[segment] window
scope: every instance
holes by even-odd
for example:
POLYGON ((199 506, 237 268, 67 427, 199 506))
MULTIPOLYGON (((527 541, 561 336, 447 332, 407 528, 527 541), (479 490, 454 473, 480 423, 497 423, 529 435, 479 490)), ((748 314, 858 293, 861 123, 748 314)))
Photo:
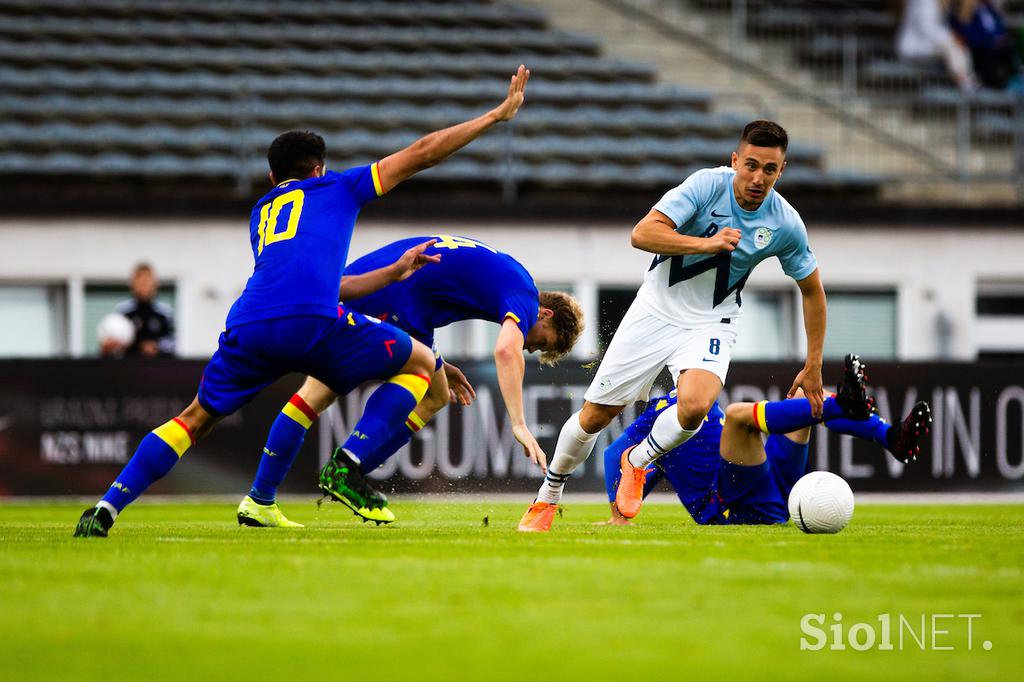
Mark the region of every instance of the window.
POLYGON ((783 360, 797 358, 801 355, 795 339, 795 300, 792 291, 753 290, 745 289, 742 294, 742 306, 743 314, 738 323, 739 332, 737 342, 732 351, 732 358, 739 360, 783 360))
POLYGON ((0 319, 3 323, 0 327, 0 357, 44 357, 67 353, 67 322, 66 289, 62 286, 42 284, 32 285, 15 285, 5 284, 0 286, 0 319))
POLYGON ((895 292, 877 292, 829 291, 827 295, 828 305, 828 319, 824 354, 826 358, 842 358, 845 354, 853 352, 865 357, 879 360, 895 358, 897 347, 897 300, 895 292))
MULTIPOLYGON (((89 356, 99 355, 99 343, 97 329, 100 322, 107 314, 114 312, 117 305, 132 298, 131 290, 125 285, 99 284, 88 284, 85 289, 84 313, 82 317, 84 326, 83 334, 84 342, 84 355, 89 356)), ((174 309, 175 305, 175 287, 171 285, 164 285, 159 288, 156 300, 174 309)))

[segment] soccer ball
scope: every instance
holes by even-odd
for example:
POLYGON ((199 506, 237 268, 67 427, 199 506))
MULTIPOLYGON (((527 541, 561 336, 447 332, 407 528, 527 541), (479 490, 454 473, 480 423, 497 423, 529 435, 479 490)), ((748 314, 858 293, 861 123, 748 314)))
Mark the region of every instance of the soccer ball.
POLYGON ((131 345, 135 338, 136 329, 133 322, 124 315, 116 313, 111 313, 102 318, 97 329, 98 337, 101 343, 108 342, 114 343, 118 346, 123 348, 131 345))
POLYGON ((807 533, 837 533, 847 525, 854 512, 854 498, 851 488, 845 480, 839 476, 825 471, 816 471, 807 474, 797 481, 790 493, 788 500, 790 516, 799 529, 807 533))

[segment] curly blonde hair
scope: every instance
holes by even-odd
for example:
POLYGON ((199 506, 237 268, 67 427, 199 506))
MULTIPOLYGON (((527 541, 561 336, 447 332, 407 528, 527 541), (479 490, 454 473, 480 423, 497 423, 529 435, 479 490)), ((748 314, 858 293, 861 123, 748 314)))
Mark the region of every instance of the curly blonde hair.
POLYGON ((584 315, 581 307, 574 297, 565 292, 541 291, 539 295, 539 306, 552 310, 551 323, 556 333, 556 343, 554 348, 544 351, 540 356, 540 363, 546 365, 554 365, 571 351, 584 329, 584 315))

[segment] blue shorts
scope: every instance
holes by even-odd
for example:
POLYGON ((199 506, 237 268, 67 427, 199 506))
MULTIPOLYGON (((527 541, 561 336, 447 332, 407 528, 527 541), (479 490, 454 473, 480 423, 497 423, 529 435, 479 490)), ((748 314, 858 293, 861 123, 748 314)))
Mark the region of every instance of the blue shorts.
POLYGON ((339 317, 309 316, 285 317, 246 323, 221 333, 218 349, 206 367, 199 387, 198 400, 206 411, 215 415, 229 415, 250 401, 258 392, 287 373, 295 372, 312 376, 325 384, 338 395, 344 395, 366 381, 387 379, 397 374, 411 356, 412 340, 404 331, 361 314, 339 310, 339 317))
POLYGON ((756 466, 742 466, 721 459, 718 480, 718 495, 721 506, 721 517, 712 523, 741 524, 768 524, 785 523, 789 518, 787 499, 793 484, 802 475, 807 463, 808 445, 796 443, 782 435, 770 435, 765 442, 766 461, 756 466))

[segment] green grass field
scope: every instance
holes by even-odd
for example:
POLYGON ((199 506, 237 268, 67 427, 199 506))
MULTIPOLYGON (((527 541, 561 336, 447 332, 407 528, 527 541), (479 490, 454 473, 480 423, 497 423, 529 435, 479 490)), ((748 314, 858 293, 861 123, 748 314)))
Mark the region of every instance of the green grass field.
POLYGON ((1019 675, 1024 657, 1022 567, 1024 560, 1024 506, 860 506, 849 528, 835 536, 806 536, 793 527, 696 527, 676 505, 649 505, 633 528, 594 527, 607 514, 604 504, 570 504, 552 533, 538 537, 513 530, 524 505, 478 502, 396 503, 399 523, 387 528, 361 524, 337 504, 320 509, 307 501, 285 504, 286 512, 309 527, 295 530, 238 528, 230 504, 137 505, 125 513, 108 540, 75 540, 70 536, 80 505, 0 505, 0 656, 6 679, 114 680, 119 679, 523 680, 748 679, 1011 679, 1019 675), (840 611, 844 627, 867 621, 880 635, 879 614, 893 614, 893 651, 800 651, 801 619, 805 613, 825 613, 827 629, 840 611), (927 646, 931 648, 931 614, 973 614, 971 651, 964 618, 939 619, 936 643, 955 650, 922 650, 906 630, 902 652, 895 631, 900 613, 920 632, 920 614, 927 614, 927 646))

